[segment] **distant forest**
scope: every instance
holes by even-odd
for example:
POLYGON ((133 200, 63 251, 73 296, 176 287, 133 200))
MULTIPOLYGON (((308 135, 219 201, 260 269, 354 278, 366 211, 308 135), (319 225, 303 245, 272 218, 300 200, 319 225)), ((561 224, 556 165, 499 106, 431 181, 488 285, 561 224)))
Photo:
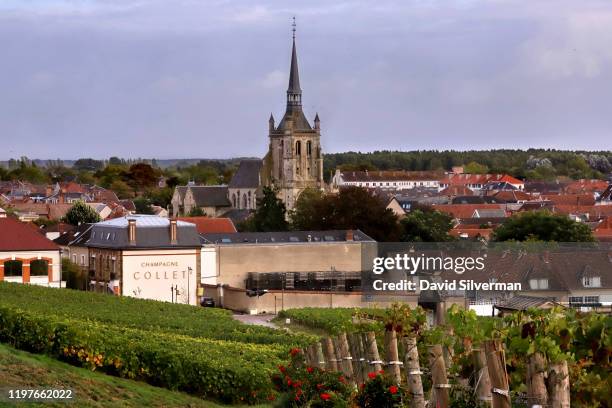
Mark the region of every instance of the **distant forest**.
MULTIPOLYGON (((438 170, 449 171, 455 166, 463 166, 466 173, 506 173, 522 179, 541 181, 590 178, 609 179, 612 175, 612 151, 568 151, 537 149, 523 150, 507 150, 483 151, 378 151, 367 153, 356 152, 334 153, 324 155, 324 177, 328 182, 336 169, 345 171, 368 170, 438 170)), ((241 158, 220 159, 125 159, 114 157, 104 160, 85 158, 74 160, 33 160, 23 157, 0 162, 0 180, 20 180, 38 183, 48 183, 60 181, 74 181, 91 184, 96 184, 116 190, 120 197, 131 197, 152 188, 159 177, 164 176, 170 188, 192 181, 201 184, 227 184, 240 163, 241 158)))
POLYGON ((561 178, 581 179, 586 178, 608 178, 612 170, 612 151, 565 151, 549 149, 540 149, 518 150, 506 149, 502 150, 474 151, 377 151, 368 153, 352 152, 325 154, 324 165, 326 180, 338 168, 345 171, 368 170, 450 170, 455 166, 464 166, 464 171, 470 173, 506 173, 522 179, 537 180, 551 180, 561 178))

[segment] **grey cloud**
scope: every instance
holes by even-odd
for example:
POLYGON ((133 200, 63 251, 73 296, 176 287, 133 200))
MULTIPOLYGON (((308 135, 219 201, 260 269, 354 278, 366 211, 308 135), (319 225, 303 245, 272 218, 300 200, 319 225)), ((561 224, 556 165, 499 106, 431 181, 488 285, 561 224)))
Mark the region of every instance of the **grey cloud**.
POLYGON ((295 14, 298 20, 298 50, 305 109, 311 119, 317 110, 321 116, 325 151, 392 149, 472 149, 500 147, 611 149, 612 55, 612 4, 603 0, 481 1, 414 0, 410 1, 304 1, 294 2, 118 0, 107 1, 41 0, 27 3, 17 1, 0 3, 1 72, 0 79, 0 139, 9 147, 0 152, 0 158, 23 155, 32 157, 129 156, 158 157, 221 157, 262 155, 267 147, 266 132, 269 113, 282 116, 290 50, 290 17, 295 14))

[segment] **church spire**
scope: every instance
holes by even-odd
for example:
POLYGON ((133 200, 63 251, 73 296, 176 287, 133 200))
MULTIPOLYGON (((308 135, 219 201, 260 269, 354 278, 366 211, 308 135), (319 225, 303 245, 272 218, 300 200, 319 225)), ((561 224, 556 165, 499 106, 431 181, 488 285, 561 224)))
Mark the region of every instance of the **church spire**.
POLYGON ((289 81, 287 92, 287 103, 288 107, 293 106, 301 106, 301 92, 299 78, 298 66, 295 39, 296 26, 295 17, 293 17, 292 32, 293 41, 291 61, 289 81))

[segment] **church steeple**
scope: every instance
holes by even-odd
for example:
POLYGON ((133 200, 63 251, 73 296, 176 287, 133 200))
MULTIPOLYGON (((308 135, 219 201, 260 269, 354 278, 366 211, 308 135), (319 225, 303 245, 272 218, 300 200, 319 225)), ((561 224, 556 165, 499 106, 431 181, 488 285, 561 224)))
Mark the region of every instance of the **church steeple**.
POLYGON ((293 17, 292 32, 293 30, 293 41, 291 61, 289 81, 287 92, 287 107, 301 107, 301 91, 299 77, 298 65, 296 48, 295 37, 296 28, 295 17, 293 17))

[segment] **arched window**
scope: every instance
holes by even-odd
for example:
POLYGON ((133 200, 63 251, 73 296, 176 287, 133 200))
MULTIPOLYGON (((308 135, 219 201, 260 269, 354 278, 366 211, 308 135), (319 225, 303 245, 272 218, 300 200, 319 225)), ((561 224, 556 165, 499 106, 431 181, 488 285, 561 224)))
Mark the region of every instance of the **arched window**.
POLYGON ((296 145, 296 155, 301 155, 301 141, 297 141, 295 147, 296 145))
POLYGON ((245 209, 248 208, 247 205, 247 196, 245 192, 243 195, 243 207, 241 207, 245 209))
POLYGON ((236 208, 238 207, 237 202, 236 194, 234 192, 232 195, 232 199, 233 207, 236 208))
POLYGON ((49 269, 48 261, 44 260, 40 259, 42 260, 34 260, 30 262, 30 274, 33 276, 44 276, 48 275, 48 267, 49 269))
POLYGON ((307 146, 306 144, 307 150, 307 156, 310 157, 311 157, 312 153, 312 148, 311 141, 307 141, 307 146))
POLYGON ((11 260, 9 261, 5 261, 4 264, 4 275, 7 276, 22 276, 22 270, 23 262, 18 260, 11 260))
POLYGON ((252 208, 251 201, 252 197, 251 196, 251 191, 249 191, 248 194, 248 200, 247 204, 248 204, 247 208, 250 209, 252 208))

